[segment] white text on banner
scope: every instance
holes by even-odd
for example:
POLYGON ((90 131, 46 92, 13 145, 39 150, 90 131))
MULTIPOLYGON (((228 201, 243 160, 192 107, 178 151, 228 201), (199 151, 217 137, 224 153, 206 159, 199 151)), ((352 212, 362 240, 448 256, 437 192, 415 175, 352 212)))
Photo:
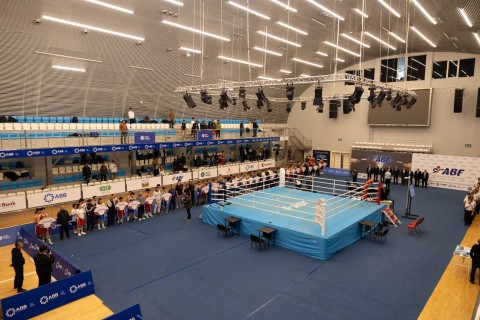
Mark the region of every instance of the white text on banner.
POLYGON ((192 172, 188 171, 189 172, 183 172, 174 174, 164 175, 162 178, 163 185, 169 185, 176 184, 180 179, 182 182, 183 183, 188 182, 192 177, 192 172))
POLYGON ((272 159, 268 160, 267 160, 259 162, 259 169, 261 170, 270 168, 275 167, 275 161, 272 159))
POLYGON ((94 196, 100 197, 103 196, 109 196, 112 194, 125 193, 125 180, 120 181, 108 183, 91 185, 87 186, 82 186, 82 192, 84 198, 90 198, 94 196))
POLYGON ((41 192, 39 193, 27 194, 28 206, 29 208, 46 206, 61 203, 77 201, 81 198, 81 188, 67 188, 67 189, 47 191, 41 192))
POLYGON ((194 175, 193 173, 195 179, 211 179, 217 177, 217 168, 215 167, 211 168, 199 168, 199 169, 194 171, 194 175))

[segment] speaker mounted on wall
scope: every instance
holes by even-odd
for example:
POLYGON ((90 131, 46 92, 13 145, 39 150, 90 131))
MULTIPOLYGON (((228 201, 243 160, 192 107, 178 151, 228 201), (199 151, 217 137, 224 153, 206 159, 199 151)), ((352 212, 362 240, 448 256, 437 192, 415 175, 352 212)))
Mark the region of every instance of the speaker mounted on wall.
POLYGON ((454 113, 461 113, 463 108, 463 101, 464 89, 455 89, 454 106, 454 113))
POLYGON ((477 98, 476 113, 476 117, 480 117, 480 88, 478 88, 477 98))

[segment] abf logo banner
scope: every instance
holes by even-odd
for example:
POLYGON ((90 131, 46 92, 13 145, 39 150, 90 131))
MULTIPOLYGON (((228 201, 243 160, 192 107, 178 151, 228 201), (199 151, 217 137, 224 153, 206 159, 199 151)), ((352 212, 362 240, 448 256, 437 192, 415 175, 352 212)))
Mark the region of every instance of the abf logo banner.
POLYGON ((426 169, 429 174, 428 186, 450 189, 468 191, 475 183, 480 175, 480 158, 437 155, 423 154, 413 154, 412 163, 412 170, 420 169, 422 172, 426 169))

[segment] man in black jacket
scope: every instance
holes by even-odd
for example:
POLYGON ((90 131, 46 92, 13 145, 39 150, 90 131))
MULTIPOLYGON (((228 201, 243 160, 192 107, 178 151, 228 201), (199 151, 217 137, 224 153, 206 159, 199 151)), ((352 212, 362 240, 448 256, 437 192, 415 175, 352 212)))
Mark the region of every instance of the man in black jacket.
POLYGON ((89 167, 86 163, 82 169, 82 174, 84 178, 84 182, 86 182, 88 186, 88 184, 91 178, 92 172, 90 166, 89 167))
POLYGON ((377 182, 378 180, 378 178, 380 170, 378 166, 379 165, 376 165, 373 170, 374 181, 377 182))
POLYGON ((372 176, 373 172, 373 169, 371 165, 369 165, 366 170, 367 178, 367 180, 370 180, 372 176))
POLYGON ((422 174, 420 170, 420 169, 416 168, 418 169, 414 172, 413 177, 414 181, 414 185, 417 187, 421 186, 420 185, 420 181, 422 174))
POLYGON ((55 259, 53 255, 47 246, 43 245, 39 247, 39 252, 34 258, 36 268, 36 272, 39 279, 39 287, 47 284, 51 283, 52 265, 55 261, 55 259))
POLYGON ((11 266, 14 268, 15 272, 14 285, 14 289, 17 289, 18 294, 19 293, 27 291, 23 289, 24 273, 24 268, 25 260, 21 251, 23 247, 23 243, 19 241, 17 241, 14 248, 13 248, 11 252, 12 256, 12 262, 11 266))
POLYGON ((423 174, 422 172, 421 175, 422 187, 425 188, 427 188, 429 176, 429 172, 428 174, 427 170, 424 170, 423 174))
POLYGON ((69 223, 70 219, 69 218, 69 214, 64 205, 62 205, 59 212, 57 214, 57 224, 60 225, 60 240, 63 241, 64 232, 66 236, 66 237, 70 239, 69 232, 69 223))
POLYGON ((400 168, 399 170, 398 166, 395 166, 392 173, 393 177, 393 182, 394 184, 398 184, 398 179, 400 175, 400 168))
POLYGON ((475 280, 475 275, 477 267, 478 268, 480 268, 480 239, 479 239, 476 244, 473 245, 470 251, 470 256, 472 260, 472 264, 470 276, 470 282, 473 284, 475 280))

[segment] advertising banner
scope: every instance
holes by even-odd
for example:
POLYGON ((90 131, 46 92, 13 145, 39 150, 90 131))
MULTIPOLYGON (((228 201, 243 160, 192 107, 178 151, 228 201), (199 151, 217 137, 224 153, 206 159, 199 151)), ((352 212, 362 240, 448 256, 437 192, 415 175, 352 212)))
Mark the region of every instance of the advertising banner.
POLYGON ((12 244, 14 244, 17 238, 17 235, 22 227, 23 226, 15 226, 11 227, 5 228, 0 229, 0 247, 12 244))
POLYGON ((231 165, 219 166, 218 169, 218 175, 226 176, 238 174, 240 171, 240 167, 237 163, 236 165, 231 165))
POLYGON ((393 171, 396 165, 401 171, 404 167, 409 170, 412 168, 412 153, 411 153, 380 151, 352 150, 351 159, 351 170, 356 169, 359 173, 359 177, 364 177, 360 175, 362 173, 366 173, 366 168, 370 165, 373 167, 377 166, 380 168, 386 168, 390 167, 393 171))
POLYGON ((199 168, 199 169, 194 171, 193 174, 194 179, 209 179, 217 177, 217 167, 212 167, 214 168, 199 168))
POLYGON ((108 181, 107 183, 91 185, 87 186, 82 186, 82 190, 83 198, 87 199, 95 196, 99 197, 104 196, 110 196, 111 194, 124 193, 125 191, 125 183, 123 180, 118 182, 112 182, 108 181))
MULTIPOLYGON (((53 271, 52 276, 57 280, 65 279, 71 276, 80 272, 79 268, 69 261, 65 259, 56 251, 50 246, 50 250, 51 250, 55 257, 55 262, 53 266, 53 271)), ((39 247, 46 244, 44 242, 38 239, 32 234, 27 231, 23 228, 21 228, 17 236, 17 240, 22 241, 24 244, 23 250, 30 256, 33 257, 39 252, 39 247)))
POLYGON ((27 194, 28 208, 40 207, 61 203, 77 201, 81 198, 81 188, 68 188, 66 189, 58 190, 46 191, 38 193, 27 194))
POLYGON ((330 151, 320 150, 313 150, 313 156, 316 161, 322 161, 327 164, 328 167, 330 163, 330 151))
POLYGON ((349 177, 350 175, 350 170, 346 169, 332 168, 327 167, 323 169, 324 174, 340 176, 345 177, 349 177))
POLYGON ((206 141, 213 140, 213 131, 211 130, 201 130, 199 131, 198 132, 198 136, 197 136, 198 141, 206 141))
POLYGON ((103 320, 142 320, 143 318, 139 304, 136 304, 126 309, 108 317, 103 320))
POLYGON ((21 319, 29 319, 90 295, 95 293, 95 288, 93 282, 91 271, 87 271, 62 280, 57 281, 50 284, 39 287, 1 300, 3 319, 10 319, 14 320, 21 319))
POLYGON ((258 163, 259 169, 260 170, 262 170, 270 168, 275 167, 275 160, 271 159, 269 160, 261 161, 258 163))
POLYGON ((155 132, 134 132, 134 143, 137 144, 151 144, 155 143, 155 132))
POLYGON ((240 166, 240 171, 241 173, 258 170, 258 162, 249 162, 247 163, 241 163, 240 166))
POLYGON ((161 176, 156 176, 158 177, 144 177, 137 179, 126 180, 127 191, 131 191, 144 189, 149 188, 154 189, 158 183, 159 184, 162 185, 162 180, 161 176))
POLYGON ((27 207, 25 193, 20 194, 22 195, 11 196, 0 198, 0 213, 5 213, 20 210, 26 209, 27 207))
POLYGON ((190 171, 186 172, 173 174, 165 175, 162 178, 162 185, 167 185, 176 184, 180 179, 182 182, 183 183, 188 182, 191 178, 192 180, 192 173, 190 171))
POLYGON ((424 154, 413 154, 412 169, 416 170, 418 167, 422 172, 426 169, 429 175, 428 186, 448 189, 469 191, 480 176, 480 158, 438 155, 424 154))

